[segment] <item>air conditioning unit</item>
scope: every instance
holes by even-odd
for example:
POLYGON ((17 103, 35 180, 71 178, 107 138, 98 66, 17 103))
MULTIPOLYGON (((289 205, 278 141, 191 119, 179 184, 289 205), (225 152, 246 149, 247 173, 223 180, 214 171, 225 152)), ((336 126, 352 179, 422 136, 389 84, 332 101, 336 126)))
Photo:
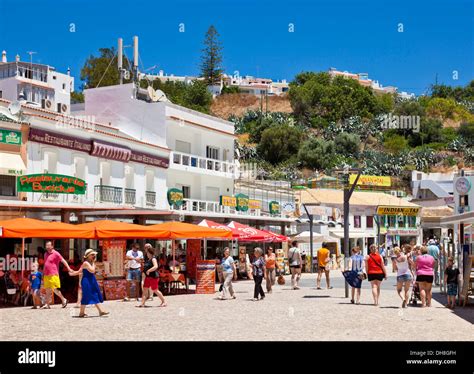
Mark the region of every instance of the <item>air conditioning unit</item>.
POLYGON ((68 106, 65 104, 58 103, 57 106, 57 112, 60 113, 66 113, 68 109, 68 106))
POLYGON ((52 105, 52 104, 51 100, 46 99, 42 99, 41 105, 42 109, 51 109, 52 105))
POLYGON ((397 195, 397 191, 395 190, 391 190, 390 193, 391 195, 396 197, 397 195))
POLYGON ((402 191, 397 191, 397 197, 404 197, 404 192, 402 191))

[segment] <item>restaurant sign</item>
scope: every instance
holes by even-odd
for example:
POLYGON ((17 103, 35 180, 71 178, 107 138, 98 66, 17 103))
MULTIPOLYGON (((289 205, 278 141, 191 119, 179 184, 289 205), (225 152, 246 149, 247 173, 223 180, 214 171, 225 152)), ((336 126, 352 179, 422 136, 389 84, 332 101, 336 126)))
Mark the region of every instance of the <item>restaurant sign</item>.
POLYGON ((235 197, 237 201, 236 208, 237 211, 241 211, 244 212, 248 211, 249 207, 249 198, 247 195, 243 194, 236 194, 235 197))
MULTIPOLYGON (((388 176, 380 176, 364 175, 360 175, 357 185, 374 186, 390 187, 391 185, 391 178, 388 176)), ((349 177, 349 183, 352 184, 355 182, 357 174, 351 174, 349 177)))
POLYGON ((113 160, 124 162, 135 162, 167 169, 169 165, 169 158, 157 156, 142 152, 130 149, 126 147, 102 141, 77 138, 57 133, 35 128, 31 128, 29 134, 29 140, 36 142, 88 153, 93 156, 113 160))
POLYGON ((386 232, 387 235, 392 235, 392 236, 396 235, 401 236, 417 236, 419 233, 420 232, 416 229, 388 229, 386 232))
POLYGON ((172 205, 181 206, 183 203, 184 195, 182 190, 175 188, 171 188, 168 190, 167 197, 169 205, 174 206, 172 205))
POLYGON ((250 199, 249 202, 249 209, 257 210, 262 208, 262 204, 260 200, 256 200, 250 199))
POLYGON ((280 212, 280 206, 279 202, 275 201, 270 201, 269 204, 269 208, 270 214, 279 214, 280 212))
POLYGON ((84 180, 78 178, 65 175, 51 174, 32 174, 28 175, 20 176, 17 179, 17 191, 20 192, 49 193, 76 194, 85 194, 86 188, 86 184, 84 180))
POLYGON ((417 216, 419 213, 421 208, 419 207, 401 207, 403 206, 398 207, 394 206, 378 206, 377 209, 377 214, 380 215, 392 215, 413 216, 417 216))
POLYGON ((220 195, 220 205, 225 206, 232 207, 236 207, 237 203, 237 199, 235 197, 231 196, 220 195))
POLYGON ((0 129, 0 143, 17 145, 21 145, 22 138, 21 133, 20 131, 16 131, 4 129, 0 129))

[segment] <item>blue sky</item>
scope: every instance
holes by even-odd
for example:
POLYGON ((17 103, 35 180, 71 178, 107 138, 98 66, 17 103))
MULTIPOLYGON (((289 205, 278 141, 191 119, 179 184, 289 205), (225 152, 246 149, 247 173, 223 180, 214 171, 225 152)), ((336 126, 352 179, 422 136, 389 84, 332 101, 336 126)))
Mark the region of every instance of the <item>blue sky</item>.
POLYGON ((237 69, 241 74, 291 80, 299 71, 322 71, 332 67, 353 72, 365 72, 384 85, 395 85, 401 90, 422 94, 435 80, 450 85, 464 85, 474 78, 474 4, 467 0, 397 1, 367 0, 363 1, 335 0, 331 1, 201 0, 162 1, 50 0, 32 1, 0 0, 0 49, 5 49, 11 61, 18 52, 23 60, 30 60, 27 51, 35 51, 34 61, 49 64, 64 72, 70 67, 78 86, 80 70, 87 56, 97 53, 99 47, 116 46, 118 36, 124 38, 124 44, 131 44, 132 36, 137 34, 140 39, 140 54, 144 69, 156 65, 167 73, 178 75, 197 75, 204 34, 210 24, 215 24, 224 46, 224 69, 231 74, 237 69), (179 23, 185 23, 185 33, 179 33, 179 23), (294 24, 294 33, 288 32, 289 23, 294 24), (404 32, 398 32, 398 23, 403 23, 404 32), (71 22, 75 25, 75 33, 69 31, 71 22), (458 71, 458 80, 453 80, 453 71, 458 71))

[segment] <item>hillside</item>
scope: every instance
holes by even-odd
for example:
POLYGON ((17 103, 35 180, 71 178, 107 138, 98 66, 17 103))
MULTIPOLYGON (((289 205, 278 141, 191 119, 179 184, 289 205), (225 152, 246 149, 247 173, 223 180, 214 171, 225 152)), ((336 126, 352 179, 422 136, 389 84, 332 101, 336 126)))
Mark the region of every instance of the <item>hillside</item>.
MULTIPOLYGON (((243 116, 247 111, 252 110, 256 111, 260 109, 260 98, 253 95, 243 94, 225 94, 217 97, 213 100, 210 108, 211 114, 226 120, 233 114, 238 117, 243 116)), ((286 95, 281 97, 275 96, 268 96, 268 112, 275 112, 292 113, 291 103, 286 95)), ((263 110, 267 110, 265 99, 263 105, 263 110)))

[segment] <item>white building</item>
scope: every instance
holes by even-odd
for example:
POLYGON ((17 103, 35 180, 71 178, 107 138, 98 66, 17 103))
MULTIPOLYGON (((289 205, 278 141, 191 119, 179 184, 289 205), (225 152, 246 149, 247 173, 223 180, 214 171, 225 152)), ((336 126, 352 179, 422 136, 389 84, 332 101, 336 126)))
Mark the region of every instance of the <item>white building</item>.
MULTIPOLYGON (((376 192, 354 191, 350 201, 349 225, 350 229, 350 248, 356 245, 360 246, 364 253, 367 254, 368 247, 372 244, 377 242, 377 207, 381 206, 414 208, 419 206, 408 201, 383 192, 376 192)), ((343 227, 344 218, 342 214, 343 210, 343 190, 329 189, 305 189, 300 192, 299 201, 309 209, 315 220, 328 221, 333 221, 341 223, 335 227, 329 227, 325 225, 316 225, 314 231, 321 234, 340 241, 341 249, 344 236, 343 227)), ((383 215, 380 219, 380 227, 381 243, 386 243, 387 247, 408 243, 412 240, 421 241, 420 221, 419 217, 409 216, 383 215)), ((299 231, 308 230, 306 226, 299 231)))
POLYGON ((275 82, 271 79, 267 78, 261 78, 250 76, 241 76, 237 74, 233 75, 228 75, 224 74, 222 80, 224 86, 233 87, 237 87, 241 93, 247 94, 251 94, 257 96, 265 95, 274 96, 279 96, 289 91, 289 85, 286 80, 279 81, 275 82))
POLYGON ((6 54, 3 50, 0 65, 0 98, 12 101, 19 100, 21 95, 31 105, 65 114, 70 114, 70 95, 74 90, 74 78, 67 74, 58 73, 52 66, 20 61, 18 54, 15 61, 8 63, 6 54))

